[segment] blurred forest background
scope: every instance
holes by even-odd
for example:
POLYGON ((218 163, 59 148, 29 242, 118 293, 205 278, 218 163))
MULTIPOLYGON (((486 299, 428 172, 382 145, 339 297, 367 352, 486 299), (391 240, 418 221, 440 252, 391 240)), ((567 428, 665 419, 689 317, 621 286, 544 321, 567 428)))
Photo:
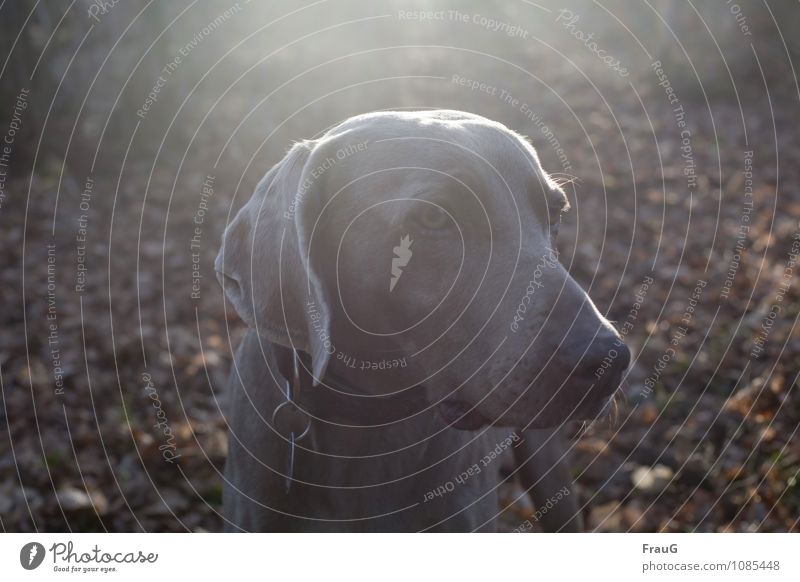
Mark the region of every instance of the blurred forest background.
MULTIPOLYGON (((3 530, 213 531, 220 529, 221 476, 225 453, 224 381, 243 326, 224 305, 212 270, 221 232, 267 169, 298 139, 313 137, 350 115, 381 109, 442 107, 466 110, 498 120, 532 138, 546 169, 576 178, 568 187, 573 209, 562 228, 561 258, 608 317, 622 328, 635 357, 615 421, 596 424, 572 440, 572 465, 588 528, 600 531, 782 531, 798 529, 800 335, 796 259, 800 229, 800 95, 795 66, 800 60, 800 6, 795 2, 585 1, 303 1, 0 1, 0 189, 0 388, 0 524, 3 530), (420 10, 457 10, 469 17, 417 20, 400 14, 420 10), (515 102, 452 82, 454 75, 503 89, 515 102), (169 421, 175 463, 164 461, 165 434, 154 426, 157 413, 169 421), (620 62, 615 67, 603 62, 596 49, 620 62), (214 194, 202 195, 210 179, 214 194)), ((530 516, 531 506, 518 502, 508 506, 503 519, 509 528, 530 516)), ((513 500, 517 485, 508 483, 502 497, 513 500)))

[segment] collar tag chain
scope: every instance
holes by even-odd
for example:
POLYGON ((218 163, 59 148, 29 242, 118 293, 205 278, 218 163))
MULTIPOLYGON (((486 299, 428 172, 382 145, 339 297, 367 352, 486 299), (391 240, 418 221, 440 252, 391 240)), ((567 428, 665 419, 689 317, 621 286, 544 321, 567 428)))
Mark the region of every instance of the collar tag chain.
POLYGON ((285 380, 285 400, 274 409, 272 416, 273 425, 278 434, 285 439, 288 445, 288 452, 283 474, 285 482, 285 494, 289 493, 293 480, 294 465, 296 444, 308 434, 311 424, 311 417, 297 405, 296 398, 300 391, 301 387, 299 368, 299 353, 293 349, 293 378, 285 380))

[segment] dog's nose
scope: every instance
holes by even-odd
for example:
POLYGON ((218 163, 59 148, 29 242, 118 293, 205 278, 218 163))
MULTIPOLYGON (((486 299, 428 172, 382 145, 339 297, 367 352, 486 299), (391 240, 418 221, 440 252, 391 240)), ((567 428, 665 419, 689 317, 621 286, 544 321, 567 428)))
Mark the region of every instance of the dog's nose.
POLYGON ((571 368, 575 376, 594 382, 599 390, 610 393, 614 391, 624 370, 628 367, 631 357, 629 349, 615 334, 603 332, 594 337, 588 345, 579 343, 573 344, 563 351, 562 356, 563 363, 571 368))

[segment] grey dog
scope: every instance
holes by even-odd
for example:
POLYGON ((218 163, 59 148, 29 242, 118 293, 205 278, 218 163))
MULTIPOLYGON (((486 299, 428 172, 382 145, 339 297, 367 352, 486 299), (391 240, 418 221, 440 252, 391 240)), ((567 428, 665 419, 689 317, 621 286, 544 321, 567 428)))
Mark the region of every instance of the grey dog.
POLYGON ((537 506, 555 507, 541 519, 545 530, 577 531, 582 524, 574 494, 553 503, 554 495, 570 485, 561 433, 566 422, 594 419, 606 410, 631 356, 616 332, 559 262, 554 248, 560 216, 568 206, 563 191, 542 168, 534 148, 526 139, 499 123, 468 113, 441 110, 418 112, 381 112, 352 117, 314 140, 299 142, 262 178, 253 195, 227 228, 215 268, 228 298, 249 329, 236 354, 229 387, 229 445, 223 501, 228 531, 491 531, 497 527, 499 485, 503 478, 518 478, 537 506), (501 475, 502 457, 514 454, 511 475, 501 475))

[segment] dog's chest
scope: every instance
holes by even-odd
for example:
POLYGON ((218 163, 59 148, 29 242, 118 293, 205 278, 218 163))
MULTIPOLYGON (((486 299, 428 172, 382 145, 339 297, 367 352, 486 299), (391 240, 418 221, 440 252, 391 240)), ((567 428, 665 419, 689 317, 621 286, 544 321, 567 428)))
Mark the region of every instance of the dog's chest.
POLYGON ((318 431, 313 438, 315 452, 305 452, 297 457, 296 473, 299 481, 307 484, 294 486, 285 500, 287 512, 294 514, 315 516, 315 522, 300 524, 301 529, 399 531, 492 529, 497 506, 496 488, 499 482, 499 463, 486 462, 486 453, 494 447, 492 436, 452 430, 448 430, 422 442, 404 442, 384 429, 373 439, 361 437, 348 438, 347 431, 318 431))

